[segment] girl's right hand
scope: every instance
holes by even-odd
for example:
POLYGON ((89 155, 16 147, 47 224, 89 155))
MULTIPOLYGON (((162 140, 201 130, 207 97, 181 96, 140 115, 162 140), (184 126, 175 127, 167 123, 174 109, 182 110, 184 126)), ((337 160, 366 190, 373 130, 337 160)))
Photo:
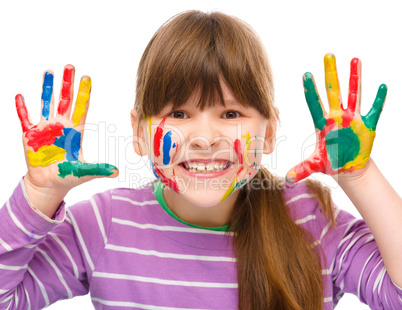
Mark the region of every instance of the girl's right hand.
POLYGON ((53 75, 52 71, 45 71, 43 79, 42 106, 40 122, 36 125, 32 124, 22 95, 18 94, 15 98, 17 111, 23 131, 23 143, 28 171, 24 178, 24 184, 32 206, 51 218, 67 192, 74 187, 98 177, 117 177, 118 169, 114 166, 107 164, 94 164, 86 163, 83 157, 82 142, 86 117, 88 110, 91 87, 91 80, 87 75, 81 78, 73 114, 70 118, 73 97, 75 68, 71 65, 65 65, 57 112, 54 116, 53 75))

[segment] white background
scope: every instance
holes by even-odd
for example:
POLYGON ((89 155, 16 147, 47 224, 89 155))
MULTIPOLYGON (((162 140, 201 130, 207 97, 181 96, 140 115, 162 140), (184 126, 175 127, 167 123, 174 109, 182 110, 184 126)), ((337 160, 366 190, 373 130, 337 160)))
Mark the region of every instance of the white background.
MULTIPOLYGON (((113 187, 136 187, 151 179, 152 175, 132 149, 129 111, 133 106, 135 90, 136 69, 143 50, 157 28, 169 18, 183 10, 198 9, 206 11, 218 10, 238 17, 249 23, 258 33, 266 47, 273 69, 276 88, 276 103, 280 110, 281 121, 276 150, 273 155, 265 158, 264 162, 273 173, 283 176, 290 168, 312 152, 314 141, 314 126, 304 99, 302 76, 307 70, 313 73, 323 100, 326 104, 324 81, 323 56, 330 51, 337 56, 338 72, 345 102, 347 98, 350 59, 357 56, 363 61, 363 84, 362 113, 366 113, 372 104, 379 85, 384 82, 389 89, 386 105, 378 126, 372 156, 391 184, 402 194, 400 157, 402 151, 401 142, 402 86, 401 39, 402 22, 398 1, 251 1, 175 1, 69 1, 3 1, 0 7, 0 93, 1 181, 0 201, 5 202, 26 170, 21 140, 21 130, 13 99, 18 92, 23 94, 34 123, 39 120, 42 77, 44 69, 52 69, 55 73, 55 91, 58 96, 64 64, 71 63, 76 67, 76 79, 85 74, 90 75, 93 83, 90 111, 87 118, 88 128, 85 134, 84 148, 86 160, 90 162, 108 162, 120 168, 120 178, 112 180, 97 180, 72 190, 66 198, 68 205, 89 198, 92 194, 113 187)), ((332 188, 334 200, 339 206, 360 217, 341 189, 328 176, 313 176, 332 188)), ((93 309, 88 295, 52 305, 48 309, 93 309)), ((353 296, 346 295, 336 309, 369 309, 353 296)))

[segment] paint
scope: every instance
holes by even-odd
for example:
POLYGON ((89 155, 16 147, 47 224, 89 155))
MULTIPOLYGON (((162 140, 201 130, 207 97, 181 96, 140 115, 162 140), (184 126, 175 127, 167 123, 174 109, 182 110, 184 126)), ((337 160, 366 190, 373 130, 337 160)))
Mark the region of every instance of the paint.
POLYGON ((164 165, 168 165, 170 161, 170 150, 172 146, 172 139, 171 141, 172 132, 170 131, 166 133, 163 138, 163 163, 164 165))
POLYGON ((179 187, 176 181, 175 179, 174 181, 174 168, 173 170, 173 174, 172 179, 167 178, 162 171, 162 170, 159 169, 155 163, 154 169, 155 171, 159 176, 160 180, 167 186, 173 190, 177 193, 179 193, 179 187))
POLYGON ((325 138, 326 142, 326 147, 328 155, 331 165, 332 169, 338 169, 343 167, 349 162, 355 160, 359 153, 360 149, 360 142, 359 138, 353 131, 350 127, 337 130, 331 131, 327 134, 325 138))
POLYGON ((160 123, 157 128, 154 137, 154 153, 155 157, 159 157, 160 155, 160 146, 162 139, 163 133, 163 129, 166 119, 165 117, 160 123))
POLYGON ((79 178, 86 176, 108 176, 112 175, 117 168, 115 166, 108 164, 98 164, 84 163, 80 161, 74 162, 63 162, 58 164, 59 174, 60 177, 64 178, 69 175, 72 175, 79 178))
POLYGON ((386 98, 387 92, 387 87, 385 84, 381 84, 379 88, 374 102, 372 107, 368 113, 367 112, 366 116, 362 116, 362 119, 366 127, 372 130, 376 130, 376 127, 386 98))
POLYGON ((57 113, 63 116, 66 113, 70 106, 72 100, 71 95, 72 95, 73 77, 73 73, 74 67, 70 65, 65 67, 63 75, 63 79, 61 92, 61 96, 59 102, 58 109, 57 113))
POLYGON ((51 145, 55 143, 56 138, 63 135, 63 131, 64 126, 61 123, 58 122, 46 125, 43 129, 34 129, 28 130, 25 134, 25 136, 28 140, 27 145, 32 147, 35 152, 41 147, 45 145, 51 145))
POLYGON ((63 131, 63 135, 59 137, 55 140, 54 145, 55 145, 66 150, 66 159, 69 161, 74 161, 78 160, 79 156, 79 151, 81 147, 81 133, 76 130, 72 128, 64 128, 63 131))
POLYGON ((326 119, 324 118, 322 105, 321 100, 317 91, 313 76, 311 73, 308 72, 303 75, 303 82, 306 101, 308 105, 315 127, 320 130, 327 124, 326 119))
POLYGON ((47 120, 49 119, 50 107, 53 91, 53 76, 54 75, 49 72, 45 72, 43 84, 42 97, 42 116, 47 120))
POLYGON ((40 147, 37 152, 35 152, 31 150, 27 150, 27 155, 28 161, 30 166, 35 167, 41 166, 44 167, 52 164, 59 161, 64 160, 64 158, 66 151, 63 149, 54 145, 46 145, 41 147, 40 147))
POLYGON ((29 117, 28 112, 26 108, 23 96, 21 94, 17 94, 15 98, 16 108, 18 116, 19 117, 23 132, 26 132, 31 126, 32 128, 32 124, 29 120, 29 117))
POLYGON ((243 155, 241 151, 242 151, 241 142, 239 139, 236 139, 234 142, 234 148, 236 153, 238 157, 239 163, 241 166, 243 163, 243 155))
POLYGON ((376 134, 375 130, 386 98, 387 88, 383 83, 379 88, 374 104, 366 116, 360 116, 361 84, 361 61, 355 57, 351 62, 351 71, 349 85, 348 107, 344 110, 341 100, 336 70, 335 57, 329 53, 324 59, 328 98, 330 105, 330 112, 326 118, 311 74, 306 72, 304 82, 306 98, 315 126, 319 130, 317 150, 312 156, 290 170, 285 178, 289 182, 297 182, 315 172, 321 172, 334 175, 344 172, 350 172, 364 167, 370 157, 374 139, 376 134))
POLYGON ((87 105, 89 100, 91 88, 91 79, 88 77, 83 77, 80 82, 79 88, 76 100, 76 103, 74 111, 72 118, 72 120, 75 126, 77 126, 80 124, 81 120, 85 114, 87 109, 87 105))

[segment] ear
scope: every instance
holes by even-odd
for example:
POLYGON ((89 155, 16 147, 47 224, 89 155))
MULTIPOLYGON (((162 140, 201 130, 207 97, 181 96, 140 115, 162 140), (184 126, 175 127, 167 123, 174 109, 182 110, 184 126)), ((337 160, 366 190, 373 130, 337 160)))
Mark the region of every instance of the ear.
POLYGON ((137 155, 144 156, 148 154, 148 150, 146 140, 146 133, 144 136, 144 129, 138 117, 138 113, 135 107, 131 111, 131 123, 133 131, 133 143, 134 149, 137 155))
POLYGON ((265 131, 264 145, 263 154, 270 154, 274 151, 276 143, 277 120, 276 118, 271 118, 268 122, 265 131))

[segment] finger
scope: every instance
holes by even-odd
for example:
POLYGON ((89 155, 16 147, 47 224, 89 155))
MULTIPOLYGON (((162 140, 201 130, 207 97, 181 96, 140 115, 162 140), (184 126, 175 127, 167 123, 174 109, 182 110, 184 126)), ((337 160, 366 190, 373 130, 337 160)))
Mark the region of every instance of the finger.
POLYGON ((102 164, 98 163, 95 164, 83 162, 79 161, 73 162, 68 162, 68 161, 58 164, 59 172, 59 176, 64 178, 69 175, 72 175, 79 178, 84 177, 90 176, 105 177, 114 177, 118 176, 119 170, 114 166, 109 164, 103 163, 102 164))
POLYGON ((309 157, 309 158, 302 162, 297 165, 287 172, 286 177, 286 181, 292 183, 298 182, 299 181, 307 177, 316 172, 322 172, 322 163, 314 157, 309 157))
POLYGON ((81 79, 75 105, 74 112, 72 118, 72 120, 75 126, 81 125, 85 124, 86 115, 88 110, 90 94, 91 90, 91 80, 89 76, 83 76, 81 79))
POLYGON ((63 78, 59 100, 57 114, 61 116, 65 116, 68 118, 70 117, 71 109, 71 105, 73 97, 74 83, 75 68, 71 65, 66 65, 64 68, 63 78))
POLYGON ((324 58, 325 76, 325 80, 328 100, 329 102, 330 110, 339 110, 342 106, 342 100, 340 90, 339 82, 337 73, 335 56, 332 54, 326 54, 324 58))
POLYGON ((354 58, 351 62, 351 67, 349 84, 348 107, 349 112, 355 113, 353 112, 357 111, 359 114, 360 112, 361 90, 361 62, 358 58, 354 58))
POLYGON ((363 115, 362 119, 367 128, 371 129, 372 130, 376 130, 376 127, 381 113, 386 99, 387 91, 387 87, 385 84, 381 84, 379 88, 374 102, 372 107, 368 113, 364 116, 363 115))
POLYGON ((53 72, 49 71, 44 72, 43 81, 43 87, 41 100, 42 102, 41 116, 41 120, 46 119, 44 120, 49 120, 49 116, 53 117, 53 100, 54 102, 53 95, 53 76, 54 78, 53 72))
POLYGON ((305 94, 306 101, 308 105, 315 127, 320 130, 326 125, 326 120, 324 116, 324 111, 325 111, 323 106, 318 92, 316 86, 313 75, 308 72, 303 75, 303 82, 305 94))
POLYGON ((23 96, 21 94, 17 94, 15 98, 16 108, 18 116, 19 117, 23 132, 25 132, 33 125, 31 122, 29 114, 26 108, 23 96))

